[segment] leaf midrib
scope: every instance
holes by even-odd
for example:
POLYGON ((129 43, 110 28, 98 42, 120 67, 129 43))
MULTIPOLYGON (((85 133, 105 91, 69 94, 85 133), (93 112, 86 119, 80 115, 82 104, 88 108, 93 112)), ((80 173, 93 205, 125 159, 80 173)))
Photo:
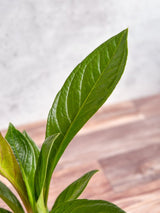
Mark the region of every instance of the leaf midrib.
MULTIPOLYGON (((60 147, 60 150, 59 148, 55 155, 55 159, 57 159, 57 155, 58 157, 61 150, 61 146, 62 147, 63 147, 63 143, 67 137, 69 132, 70 132, 70 130, 72 127, 76 119, 80 113, 83 108, 83 107, 87 101, 90 95, 96 86, 101 77, 109 65, 115 55, 116 52, 119 47, 123 37, 125 36, 123 35, 127 32, 125 31, 121 37, 120 41, 118 43, 117 47, 116 47, 114 52, 106 67, 102 72, 98 78, 94 85, 88 94, 86 98, 80 108, 78 112, 71 123, 62 140, 59 147, 60 147)), ((56 162, 53 168, 54 169, 56 165, 57 162, 56 162)), ((48 193, 48 189, 47 188, 47 193, 48 193)), ((48 194, 47 195, 48 198, 48 194)), ((122 58, 123 60, 123 57, 122 58)))
MULTIPOLYGON (((120 40, 117 46, 117 47, 114 52, 111 58, 106 67, 99 76, 97 80, 92 88, 88 94, 86 98, 82 104, 79 110, 78 111, 78 112, 71 123, 65 135, 64 136, 63 140, 62 140, 61 144, 63 144, 63 142, 66 138, 75 121, 78 116, 83 108, 89 97, 92 92, 95 88, 102 75, 103 75, 105 71, 109 65, 109 64, 112 60, 115 55, 115 53, 119 46, 121 42, 124 35, 124 33, 120 40)), ((57 157, 57 154, 56 155, 57 157)))

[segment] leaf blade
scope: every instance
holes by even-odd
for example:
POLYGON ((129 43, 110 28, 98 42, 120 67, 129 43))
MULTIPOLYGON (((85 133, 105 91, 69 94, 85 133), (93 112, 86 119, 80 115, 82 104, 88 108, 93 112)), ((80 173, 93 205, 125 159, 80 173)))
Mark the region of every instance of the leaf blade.
POLYGON ((64 202, 73 200, 77 199, 84 190, 86 187, 88 183, 91 178, 98 170, 93 170, 85 174, 81 177, 68 186, 65 190, 61 192, 59 196, 57 198, 52 209, 54 209, 59 205, 64 202))
POLYGON ((0 213, 13 213, 5 209, 1 208, 0 209, 0 213))
POLYGON ((16 190, 20 196, 26 208, 26 209, 30 209, 30 205, 26 195, 27 193, 24 181, 23 180, 20 168, 18 163, 8 142, 7 142, 5 138, 4 139, 1 133, 0 134, 0 174, 9 180, 16 190))
POLYGON ((0 181, 0 197, 13 211, 14 212, 24 213, 24 211, 20 203, 16 197, 10 190, 7 186, 0 181))
POLYGON ((64 203, 60 206, 59 206, 55 209, 50 211, 50 213, 83 213, 81 212, 86 213, 90 212, 95 213, 125 213, 124 211, 117 206, 109 202, 101 200, 91 200, 81 199, 79 200, 69 201, 64 203))
POLYGON ((10 123, 8 130, 5 137, 10 145, 19 164, 24 182, 26 187, 28 196, 32 207, 34 207, 34 201, 35 203, 34 196, 34 178, 36 167, 36 158, 34 154, 34 151, 32 147, 23 134, 19 131, 10 123))
MULTIPOLYGON (((54 153, 50 156, 54 156, 54 159, 49 160, 53 167, 53 171, 59 159, 63 153, 65 149, 69 143, 75 135, 80 129, 88 120, 102 105, 110 95, 114 89, 120 79, 125 67, 127 56, 127 35, 128 31, 125 30, 120 33, 102 44, 88 56, 76 67, 70 75, 57 95, 49 113, 47 123, 46 133, 46 137, 56 133, 56 132, 60 132, 63 136, 56 145, 54 153)), ((52 174, 50 170, 47 173, 45 197, 47 203, 48 192, 48 188, 52 174)))
POLYGON ((26 131, 23 131, 23 134, 32 147, 33 148, 36 160, 36 164, 37 164, 39 156, 40 151, 36 144, 35 143, 32 139, 27 133, 26 131))
POLYGON ((59 136, 59 134, 54 134, 46 139, 43 144, 41 149, 40 153, 36 170, 35 179, 35 187, 36 195, 36 199, 37 201, 42 192, 44 186, 46 175, 47 169, 50 165, 49 166, 48 161, 51 151, 53 145, 59 136))

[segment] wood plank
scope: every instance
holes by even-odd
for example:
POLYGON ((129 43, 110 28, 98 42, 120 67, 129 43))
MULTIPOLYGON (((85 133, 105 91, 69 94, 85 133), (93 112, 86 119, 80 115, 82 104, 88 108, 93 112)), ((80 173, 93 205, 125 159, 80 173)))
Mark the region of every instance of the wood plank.
POLYGON ((122 208, 126 210, 127 213, 143 213, 141 212, 150 213, 159 213, 160 211, 160 198, 159 200, 160 195, 160 191, 158 189, 156 192, 147 194, 145 195, 140 195, 129 198, 123 199, 119 201, 117 201, 117 205, 121 206, 122 208))
MULTIPOLYGON (((73 140, 66 150, 58 165, 52 178, 49 199, 49 206, 51 207, 56 197, 66 186, 89 170, 94 169, 98 169, 101 171, 95 175, 82 195, 81 198, 98 199, 102 199, 112 201, 123 208, 129 213, 140 213, 144 212, 149 213, 160 213, 160 203, 159 199, 160 191, 160 121, 160 95, 157 95, 140 99, 139 99, 102 107, 87 123, 73 140)), ((29 124, 18 127, 21 131, 25 129, 40 147, 45 137, 45 129, 46 121, 42 121, 33 124, 29 124)), ((3 202, 0 202, 0 206, 5 206, 3 202)), ((12 188, 9 182, 6 183, 12 188)), ((5 134, 6 130, 2 132, 5 134)))
POLYGON ((50 188, 49 199, 49 207, 51 207, 58 194, 67 187, 67 186, 87 172, 92 170, 97 169, 100 171, 94 175, 90 181, 87 187, 83 193, 80 197, 83 198, 91 198, 96 194, 97 196, 105 193, 106 191, 111 190, 111 187, 104 174, 100 165, 97 161, 93 161, 91 162, 87 162, 84 164, 79 165, 78 167, 75 165, 68 168, 59 170, 54 173, 51 184, 53 186, 50 188))
POLYGON ((160 155, 159 156, 160 150, 160 144, 155 144, 136 150, 128 152, 107 158, 101 159, 99 162, 109 182, 112 186, 112 192, 107 195, 112 199, 112 200, 123 197, 136 196, 134 195, 144 194, 155 191, 160 189, 160 184, 158 186, 157 183, 160 183, 160 155))

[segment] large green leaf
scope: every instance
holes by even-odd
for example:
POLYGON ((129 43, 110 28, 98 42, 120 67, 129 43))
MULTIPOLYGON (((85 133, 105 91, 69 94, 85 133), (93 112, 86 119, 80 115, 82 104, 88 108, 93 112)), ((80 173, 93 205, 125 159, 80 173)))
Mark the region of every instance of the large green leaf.
POLYGON ((29 210, 30 209, 30 205, 28 200, 27 193, 24 181, 23 180, 20 168, 17 161, 9 144, 6 140, 0 133, 0 174, 9 180, 13 186, 14 186, 21 198, 26 208, 27 209, 29 210))
POLYGON ((6 135, 5 137, 9 143, 19 164, 26 187, 29 199, 32 206, 33 208, 34 204, 34 196, 35 198, 34 191, 34 178, 36 167, 36 157, 34 151, 32 147, 28 141, 23 134, 19 131, 11 124, 10 124, 6 135))
POLYGON ((36 160, 36 165, 38 163, 39 153, 40 153, 39 149, 35 143, 32 139, 27 133, 26 131, 23 131, 23 134, 26 138, 28 142, 28 144, 29 142, 32 147, 33 148, 36 160))
MULTIPOLYGON (((46 138, 53 134, 60 132, 63 136, 59 139, 59 143, 54 144, 56 147, 52 149, 54 153, 50 155, 55 157, 49 160, 52 164, 54 168, 65 149, 71 140, 75 135, 88 120, 102 105, 110 95, 114 89, 120 79, 125 67, 127 56, 127 36, 128 30, 126 29, 117 35, 113 37, 104 43, 95 50, 88 56, 75 68, 66 81, 62 88, 57 95, 49 113, 48 118, 46 132, 46 138)), ((49 170, 47 173, 47 178, 45 184, 46 185, 45 198, 47 201, 49 185, 52 174, 49 170)))
POLYGON ((56 208, 50 211, 50 213, 85 213, 125 213, 125 212, 115 205, 109 202, 100 200, 87 200, 83 199, 85 200, 77 200, 65 202, 56 208))
MULTIPOLYGON (((39 157, 36 171, 35 176, 35 185, 36 199, 37 201, 40 195, 43 199, 42 193, 41 195, 43 189, 46 177, 47 172, 47 168, 49 170, 51 165, 50 165, 48 161, 51 153, 51 148, 52 150, 53 145, 57 140, 59 138, 60 134, 54 134, 46 139, 43 144, 41 149, 39 157)), ((42 202, 41 200, 40 202, 42 202)))
POLYGON ((82 192, 83 192, 92 176, 99 170, 93 170, 89 172, 84 175, 75 181, 64 190, 57 198, 52 209, 57 207, 57 206, 61 205, 61 203, 68 201, 74 200, 78 198, 82 192))
POLYGON ((0 209, 0 213, 13 213, 5 209, 1 208, 0 209))
POLYGON ((0 198, 14 211, 12 212, 18 213, 16 212, 20 213, 24 213, 24 211, 20 203, 16 197, 10 190, 9 188, 0 181, 0 198))

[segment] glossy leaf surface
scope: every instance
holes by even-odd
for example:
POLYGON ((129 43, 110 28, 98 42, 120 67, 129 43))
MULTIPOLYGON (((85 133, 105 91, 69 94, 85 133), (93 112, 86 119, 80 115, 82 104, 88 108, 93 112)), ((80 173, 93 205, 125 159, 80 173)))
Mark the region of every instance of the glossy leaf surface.
POLYGON ((27 209, 30 209, 30 205, 27 198, 27 193, 24 181, 23 180, 20 168, 17 161, 9 144, 4 137, 0 134, 0 174, 9 180, 13 186, 14 186, 21 198, 24 204, 27 209))
POLYGON ((98 170, 94 170, 92 171, 91 171, 87 173, 75 181, 66 188, 57 198, 53 207, 54 208, 60 205, 64 202, 73 200, 77 199, 84 190, 86 187, 88 183, 91 178, 98 170))
POLYGON ((24 211, 20 203, 16 197, 10 190, 8 187, 1 182, 0 183, 0 197, 10 208, 11 210, 12 208, 13 212, 24 213, 24 211))
MULTIPOLYGON (((48 137, 55 133, 60 132, 62 136, 59 141, 56 145, 55 149, 54 158, 50 159, 50 161, 54 168, 62 154, 71 140, 75 135, 81 128, 89 119, 102 105, 110 95, 114 89, 120 79, 125 67, 127 56, 127 35, 128 31, 126 29, 120 33, 102 44, 81 62, 73 71, 70 75, 57 95, 49 113, 48 118, 46 132, 46 137, 48 137)), ((46 201, 48 196, 48 188, 51 178, 51 174, 48 172, 47 174, 45 195, 46 201)))
POLYGON ((36 159, 34 151, 32 147, 28 141, 23 134, 19 131, 11 124, 10 124, 7 132, 6 136, 5 136, 10 145, 19 164, 26 187, 29 199, 32 206, 34 205, 34 178, 36 167, 36 159))
POLYGON ((52 210, 50 213, 85 213, 125 213, 125 212, 115 205, 106 201, 98 200, 87 200, 83 199, 85 200, 79 200, 69 201, 64 203, 58 207, 52 210))
POLYGON ((26 131, 23 131, 23 134, 32 147, 34 151, 34 154, 36 159, 36 163, 37 165, 38 161, 40 151, 36 144, 35 143, 32 139, 27 133, 26 131))
POLYGON ((37 200, 42 192, 44 185, 46 177, 47 172, 47 168, 49 170, 51 169, 51 165, 49 163, 49 158, 51 154, 51 152, 53 145, 56 141, 60 135, 58 134, 54 134, 46 139, 43 144, 41 150, 39 157, 38 163, 35 176, 35 182, 36 200, 37 200))
POLYGON ((13 213, 5 209, 1 208, 0 209, 0 213, 13 213))

